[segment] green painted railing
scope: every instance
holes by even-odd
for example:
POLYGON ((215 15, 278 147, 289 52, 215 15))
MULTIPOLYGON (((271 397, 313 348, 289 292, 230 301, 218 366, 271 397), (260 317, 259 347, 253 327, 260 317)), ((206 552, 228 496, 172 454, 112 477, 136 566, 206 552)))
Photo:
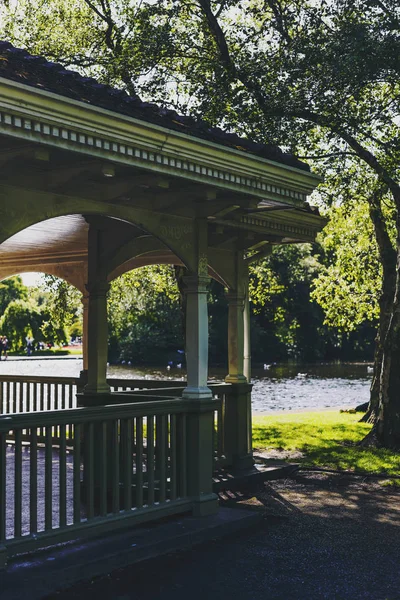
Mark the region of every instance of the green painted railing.
MULTIPOLYGON (((186 434, 187 418, 196 408, 193 402, 179 398, 166 397, 156 400, 143 396, 127 403, 127 395, 115 394, 122 403, 98 407, 65 409, 0 416, 0 557, 6 558, 15 554, 93 533, 100 534, 105 531, 125 526, 127 521, 143 521, 190 510, 191 504, 187 488, 189 461, 186 451, 186 434), (52 436, 55 429, 59 430, 57 440, 52 436), (28 439, 30 444, 23 443, 23 438, 28 439), (11 433, 14 443, 9 443, 11 433)), ((214 401, 207 410, 214 411, 214 401)))
MULTIPOLYGON (((0 375, 0 414, 8 414, 77 408, 76 395, 83 387, 83 381, 78 377, 53 377, 31 376, 0 375)), ((170 380, 166 381, 162 380, 132 379, 110 378, 108 382, 113 392, 124 391, 139 391, 144 389, 149 390, 161 388, 175 387, 179 382, 170 380)))
MULTIPOLYGON (((77 394, 83 387, 82 379, 74 377, 10 376, 0 375, 0 415, 6 415, 36 412, 45 412, 55 410, 73 409, 77 407, 77 394)), ((132 402, 131 394, 135 393, 135 401, 140 402, 142 397, 145 401, 148 396, 181 396, 184 386, 181 382, 172 380, 127 379, 117 378, 109 378, 108 382, 113 393, 118 392, 127 393, 128 402, 132 402)), ((227 398, 229 394, 230 385, 221 383, 215 384, 209 384, 214 398, 220 401, 215 410, 214 429, 214 458, 216 467, 222 466, 226 463, 225 448, 225 428, 224 417, 227 398)), ((60 428, 55 425, 52 429, 53 442, 57 444, 60 440, 60 428)), ((38 441, 43 443, 45 436, 45 430, 41 425, 38 429, 38 441)), ((73 433, 73 427, 67 430, 67 440, 72 439, 73 433)), ((26 433, 23 433, 22 441, 26 442, 30 441, 26 433)), ((14 439, 11 432, 7 439, 14 439)), ((118 400, 116 395, 113 402, 118 400)))

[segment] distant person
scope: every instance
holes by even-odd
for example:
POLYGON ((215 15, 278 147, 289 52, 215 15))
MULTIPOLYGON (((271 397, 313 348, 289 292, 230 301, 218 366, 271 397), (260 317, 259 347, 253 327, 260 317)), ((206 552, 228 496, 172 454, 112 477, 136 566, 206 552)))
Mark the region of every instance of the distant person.
POLYGON ((1 336, 0 339, 0 359, 1 361, 1 356, 3 352, 4 349, 3 344, 3 336, 1 336))
POLYGON ((8 340, 6 336, 3 336, 1 346, 2 344, 2 350, 4 354, 4 359, 7 360, 8 356, 8 340))
POLYGON ((28 336, 26 338, 26 345, 27 355, 30 356, 31 356, 33 348, 33 344, 34 340, 32 337, 28 336))

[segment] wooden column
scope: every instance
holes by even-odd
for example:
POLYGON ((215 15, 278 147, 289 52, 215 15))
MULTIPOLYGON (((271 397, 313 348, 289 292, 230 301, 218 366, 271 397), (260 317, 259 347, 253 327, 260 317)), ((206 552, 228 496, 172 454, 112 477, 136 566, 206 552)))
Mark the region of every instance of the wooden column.
POLYGON ((245 338, 244 323, 244 314, 245 298, 244 294, 233 291, 227 294, 228 302, 228 359, 229 373, 225 379, 226 383, 246 383, 247 381, 244 375, 244 342, 245 338))
POLYGON ((248 383, 251 383, 251 340, 250 317, 250 311, 249 292, 247 287, 247 292, 245 297, 244 306, 244 358, 243 373, 248 383))
POLYGON ((211 398, 212 394, 207 385, 208 373, 208 320, 207 297, 207 286, 209 278, 205 276, 194 275, 184 278, 186 299, 186 351, 187 373, 187 386, 183 392, 183 397, 194 399, 211 398))
POLYGON ((198 516, 214 514, 218 509, 218 498, 213 492, 212 474, 213 470, 213 436, 215 401, 210 390, 207 385, 208 371, 208 320, 207 297, 208 272, 207 249, 207 222, 201 219, 195 221, 194 226, 195 239, 196 271, 191 273, 183 280, 186 287, 186 343, 187 385, 182 394, 183 398, 190 400, 191 408, 187 417, 187 442, 186 447, 188 492, 193 502, 193 514, 198 516))
POLYGON ((88 367, 88 307, 89 301, 88 294, 82 294, 83 313, 82 342, 83 366, 83 371, 87 371, 88 367))
MULTIPOLYGON (((87 383, 84 389, 84 395, 102 395, 110 393, 110 388, 106 382, 108 339, 107 314, 107 292, 109 288, 106 275, 102 268, 100 257, 101 239, 101 230, 89 222, 88 243, 88 281, 86 286, 88 307, 87 330, 87 383)), ((99 398, 99 404, 103 402, 99 398)))
MULTIPOLYGON (((226 400, 224 420, 224 428, 225 434, 224 447, 228 462, 234 470, 243 470, 251 468, 254 462, 252 455, 251 386, 244 372, 245 366, 245 354, 249 355, 249 335, 248 331, 249 323, 244 321, 247 316, 246 305, 248 294, 248 269, 241 252, 237 252, 235 258, 235 289, 229 291, 228 296, 229 309, 228 322, 228 351, 229 373, 225 379, 226 382, 231 384, 231 389, 226 395, 226 400)), ((249 376, 249 360, 247 358, 246 367, 249 376)))

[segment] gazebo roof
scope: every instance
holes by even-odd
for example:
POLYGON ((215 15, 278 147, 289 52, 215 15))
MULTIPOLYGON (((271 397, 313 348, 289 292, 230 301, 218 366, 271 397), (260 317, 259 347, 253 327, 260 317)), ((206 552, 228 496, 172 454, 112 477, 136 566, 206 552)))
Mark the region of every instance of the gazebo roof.
POLYGON ((129 116, 170 129, 264 158, 302 170, 309 171, 309 166, 290 154, 283 152, 277 145, 256 143, 246 138, 242 138, 233 133, 228 133, 219 128, 211 127, 205 122, 191 117, 179 115, 174 111, 150 103, 144 102, 137 96, 128 95, 124 90, 120 90, 100 83, 93 78, 85 77, 74 71, 67 69, 61 64, 51 62, 40 56, 31 55, 24 49, 15 48, 10 42, 0 41, 0 76, 20 83, 48 91, 92 105, 107 109, 117 113, 129 116))
POLYGON ((182 264, 193 266, 196 259, 192 251, 195 222, 207 223, 208 273, 230 288, 236 274, 225 266, 237 252, 243 252, 248 260, 264 256, 276 244, 314 241, 325 220, 306 201, 321 179, 309 170, 308 166, 274 146, 262 146, 153 105, 68 70, 41 57, 32 56, 6 42, 0 42, 0 195, 3 199, 0 233, 0 279, 24 271, 42 271, 61 276, 83 291, 86 282, 89 226, 97 227, 111 243, 104 258, 109 280, 130 269, 150 264, 182 264))

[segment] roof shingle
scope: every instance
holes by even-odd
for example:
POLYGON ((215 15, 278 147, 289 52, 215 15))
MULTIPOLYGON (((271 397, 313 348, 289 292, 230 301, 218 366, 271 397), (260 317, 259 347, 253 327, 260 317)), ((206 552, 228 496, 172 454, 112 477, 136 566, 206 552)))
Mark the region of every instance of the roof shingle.
POLYGON ((0 77, 8 79, 106 109, 196 137, 304 170, 309 171, 309 166, 290 154, 282 152, 278 146, 270 144, 260 144, 232 133, 228 133, 219 128, 209 127, 206 122, 178 114, 174 111, 150 103, 144 102, 137 96, 130 96, 124 91, 102 84, 90 77, 85 77, 74 71, 66 69, 63 65, 49 61, 43 57, 31 55, 24 49, 15 48, 10 42, 0 41, 0 77))

